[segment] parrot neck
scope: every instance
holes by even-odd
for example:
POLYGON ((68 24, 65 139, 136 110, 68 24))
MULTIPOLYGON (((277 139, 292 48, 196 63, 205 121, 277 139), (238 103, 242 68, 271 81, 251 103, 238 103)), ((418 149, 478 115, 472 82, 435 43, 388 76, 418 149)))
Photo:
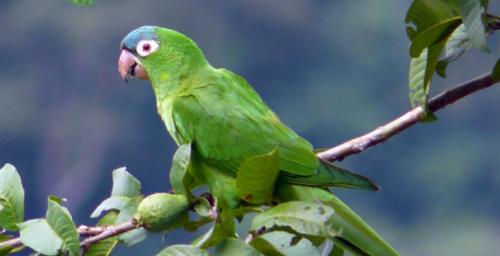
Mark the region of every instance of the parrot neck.
POLYGON ((206 60, 201 51, 198 48, 194 47, 187 54, 176 51, 167 52, 161 59, 148 63, 151 67, 146 69, 152 71, 147 73, 157 99, 160 100, 170 96, 174 96, 183 91, 193 84, 189 81, 195 80, 209 70, 213 68, 206 60))
POLYGON ((173 68, 165 69, 161 70, 156 74, 150 76, 150 81, 155 94, 157 100, 162 100, 168 97, 176 96, 180 93, 185 91, 194 85, 196 85, 198 80, 202 77, 208 72, 214 68, 207 63, 203 63, 203 65, 188 68, 180 66, 173 66, 173 68))

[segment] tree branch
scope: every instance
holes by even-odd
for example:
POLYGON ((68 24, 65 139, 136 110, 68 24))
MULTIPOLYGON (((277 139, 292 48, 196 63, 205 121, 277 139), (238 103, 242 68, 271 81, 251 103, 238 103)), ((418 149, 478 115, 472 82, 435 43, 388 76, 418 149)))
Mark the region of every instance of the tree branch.
POLYGON ((85 251, 93 244, 105 239, 118 235, 137 228, 141 227, 135 218, 131 220, 115 226, 111 226, 105 227, 104 228, 100 233, 90 237, 84 240, 80 243, 80 247, 85 251))
POLYGON ((21 243, 20 237, 15 237, 17 238, 14 238, 0 242, 0 249, 11 247, 17 247, 22 246, 22 241, 21 243))
MULTIPOLYGON (((339 161, 350 155, 357 154, 386 140, 422 120, 425 110, 421 107, 417 107, 392 121, 364 135, 350 140, 332 148, 317 154, 319 158, 330 162, 339 161)), ((496 83, 493 79, 490 72, 477 77, 454 88, 443 92, 429 101, 428 106, 430 112, 435 112, 454 102, 475 92, 489 87, 496 83)))

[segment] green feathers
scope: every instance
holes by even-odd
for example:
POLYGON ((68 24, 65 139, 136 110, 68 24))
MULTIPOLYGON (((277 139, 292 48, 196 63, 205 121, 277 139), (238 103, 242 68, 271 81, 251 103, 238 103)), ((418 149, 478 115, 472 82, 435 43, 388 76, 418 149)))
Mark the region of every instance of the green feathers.
MULTIPOLYGON (((277 185, 283 182, 308 186, 318 186, 323 187, 334 186, 377 190, 377 186, 365 177, 338 168, 317 158, 310 143, 296 134, 293 130, 283 124, 249 84, 241 77, 225 69, 215 69, 206 61, 202 53, 193 41, 178 32, 162 28, 147 26, 130 33, 123 41, 123 49, 131 52, 136 58, 136 65, 144 68, 155 92, 159 114, 163 120, 170 134, 178 145, 192 143, 198 161, 230 177, 236 177, 241 166, 249 159, 268 154, 275 150, 280 153, 277 159, 280 172, 277 185), (142 54, 146 50, 139 47, 149 42, 159 45, 155 51, 142 54)), ((206 182, 214 182, 215 177, 211 177, 206 182)))

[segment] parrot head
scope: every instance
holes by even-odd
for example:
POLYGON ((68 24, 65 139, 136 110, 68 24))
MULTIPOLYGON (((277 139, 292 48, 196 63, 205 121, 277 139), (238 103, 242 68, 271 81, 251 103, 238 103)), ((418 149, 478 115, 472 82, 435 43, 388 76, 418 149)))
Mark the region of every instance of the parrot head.
POLYGON ((130 77, 154 81, 155 80, 167 80, 170 78, 182 76, 203 64, 207 63, 201 51, 191 39, 184 35, 176 31, 170 29, 154 26, 142 26, 132 31, 122 40, 121 47, 121 53, 118 62, 118 70, 122 79, 126 80, 130 77))

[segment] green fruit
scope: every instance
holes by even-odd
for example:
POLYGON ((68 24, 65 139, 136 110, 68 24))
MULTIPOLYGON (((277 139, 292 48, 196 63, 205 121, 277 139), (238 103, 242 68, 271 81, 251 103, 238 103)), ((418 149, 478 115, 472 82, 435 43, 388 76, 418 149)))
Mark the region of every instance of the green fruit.
POLYGON ((136 217, 141 224, 147 229, 151 231, 163 231, 182 225, 187 218, 187 212, 189 208, 189 203, 186 196, 166 193, 156 193, 144 198, 139 205, 136 217))

